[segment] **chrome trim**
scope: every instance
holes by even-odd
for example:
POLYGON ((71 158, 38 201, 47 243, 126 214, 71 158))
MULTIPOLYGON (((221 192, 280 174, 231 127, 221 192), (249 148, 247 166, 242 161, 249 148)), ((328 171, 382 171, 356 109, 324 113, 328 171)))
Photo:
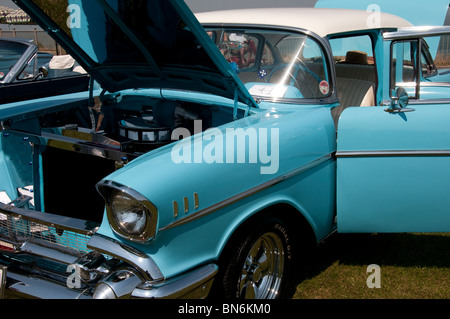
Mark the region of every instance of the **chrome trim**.
POLYGON ((432 36, 444 35, 450 33, 450 26, 415 26, 413 27, 406 27, 400 28, 396 31, 392 32, 385 32, 383 35, 384 40, 410 39, 423 37, 432 36))
POLYGON ((336 153, 336 158, 360 157, 394 157, 417 156, 450 156, 450 150, 392 150, 390 151, 340 151, 336 153))
POLYGON ((5 267, 0 264, 0 269, 6 269, 6 277, 2 286, 8 296, 12 294, 18 297, 48 299, 93 299, 97 298, 104 299, 126 298, 147 299, 200 299, 208 297, 214 278, 218 271, 218 267, 214 264, 209 264, 165 281, 160 282, 148 281, 144 282, 130 270, 123 269, 114 272, 104 280, 99 281, 94 291, 92 285, 86 285, 85 287, 77 289, 72 289, 67 286, 65 281, 55 281, 35 273, 24 274, 23 271, 19 270, 14 267, 5 267))
POLYGON ((189 211, 189 201, 187 197, 185 197, 183 198, 184 208, 184 212, 186 215, 189 211))
POLYGON ((120 147, 114 144, 115 141, 101 135, 97 134, 78 131, 74 131, 67 129, 62 129, 61 134, 57 134, 43 131, 38 135, 28 132, 22 132, 10 129, 2 121, 3 129, 7 133, 14 133, 14 135, 27 137, 31 143, 55 148, 94 156, 112 160, 119 162, 123 162, 125 158, 131 160, 137 157, 136 155, 124 152, 120 150, 120 147))
POLYGON ((174 218, 176 218, 178 216, 179 210, 177 201, 173 201, 173 206, 174 218))
POLYGON ((95 234, 90 239, 88 243, 88 248, 101 252, 124 261, 136 268, 144 278, 146 280, 151 280, 156 281, 163 280, 164 276, 156 264, 151 257, 137 249, 117 240, 99 234, 95 234))
MULTIPOLYGON (((420 84, 421 87, 450 87, 450 83, 448 82, 429 82, 421 81, 420 84)), ((401 87, 414 87, 414 89, 417 85, 416 82, 398 82, 397 81, 396 86, 401 87)))
POLYGON ((399 107, 396 107, 394 108, 387 108, 386 107, 385 112, 392 113, 401 113, 412 112, 416 110, 412 108, 399 107))
POLYGON ((56 247, 56 245, 46 245, 46 243, 42 241, 38 242, 36 239, 32 241, 26 241, 20 248, 17 252, 23 252, 49 259, 56 261, 61 262, 68 265, 73 263, 77 261, 77 259, 81 257, 81 254, 77 254, 76 252, 72 252, 68 250, 64 251, 63 249, 56 247))
MULTIPOLYGON (((63 230, 71 231, 85 235, 90 236, 94 234, 98 228, 99 224, 97 223, 79 219, 66 217, 48 213, 43 213, 39 211, 30 210, 7 204, 0 203, 0 213, 14 217, 21 218, 48 226, 57 228, 63 230)), ((22 196, 14 201, 21 201, 22 196)))
POLYGON ((334 153, 330 153, 306 164, 283 175, 277 177, 262 184, 252 188, 239 194, 233 196, 215 204, 199 211, 193 214, 187 216, 164 227, 160 228, 159 231, 167 230, 187 223, 205 216, 225 207, 235 203, 242 199, 246 198, 275 185, 295 176, 302 173, 327 161, 333 158, 334 153))
POLYGON ((132 293, 132 298, 161 299, 201 299, 207 297, 211 288, 214 278, 218 271, 217 265, 213 264, 209 264, 193 271, 187 274, 184 274, 164 282, 160 284, 144 283, 138 286, 132 293))
POLYGON ((132 292, 142 281, 138 276, 131 271, 124 269, 125 270, 120 270, 113 273, 104 280, 100 281, 97 285, 93 297, 95 299, 117 299, 130 298, 132 292))
MULTIPOLYGON (((52 147, 84 154, 91 155, 103 158, 117 161, 121 161, 125 158, 134 158, 134 155, 123 152, 113 144, 105 144, 98 134, 86 133, 84 134, 90 136, 91 140, 75 137, 68 135, 61 135, 45 132, 41 132, 41 135, 37 137, 45 140, 43 144, 52 147)), ((62 130, 65 131, 70 132, 70 130, 62 130)))
POLYGON ((7 275, 7 282, 6 291, 10 291, 14 294, 20 297, 29 297, 44 299, 90 299, 91 297, 86 291, 74 290, 69 289, 68 287, 51 281, 40 278, 32 274, 24 275, 22 271, 18 272, 8 268, 7 275))
POLYGON ((198 193, 194 192, 194 208, 197 209, 199 208, 199 198, 198 193))
POLYGON ((29 221, 34 222, 48 226, 57 228, 62 230, 66 230, 89 236, 93 235, 97 231, 99 224, 85 220, 70 217, 66 217, 48 213, 43 213, 38 211, 21 208, 7 204, 0 203, 0 213, 14 217, 21 218, 25 219, 29 221))
POLYGON ((158 221, 158 211, 154 204, 144 196, 130 187, 125 186, 113 181, 105 180, 98 182, 96 186, 97 189, 104 199, 106 204, 106 210, 109 223, 114 232, 121 237, 128 240, 141 243, 153 238, 156 234, 158 221), (147 216, 145 228, 139 235, 132 235, 125 232, 117 225, 111 205, 111 198, 114 192, 124 193, 129 197, 134 199, 144 206, 147 211, 147 216))
POLYGON ((421 105, 440 104, 448 104, 450 103, 450 99, 423 99, 415 100, 417 99, 412 99, 410 100, 409 101, 409 105, 421 105))
POLYGON ((4 293, 6 289, 7 266, 0 265, 0 299, 3 299, 4 297, 4 293))

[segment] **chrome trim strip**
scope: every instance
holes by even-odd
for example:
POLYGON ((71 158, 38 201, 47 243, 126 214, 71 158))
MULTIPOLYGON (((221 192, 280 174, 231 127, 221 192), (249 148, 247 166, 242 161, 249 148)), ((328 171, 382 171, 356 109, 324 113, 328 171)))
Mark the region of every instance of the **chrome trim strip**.
MULTIPOLYGON (((90 140, 87 139, 77 138, 70 135, 71 130, 63 130, 65 135, 56 134, 43 131, 38 135, 32 133, 9 130, 12 134, 19 136, 27 137, 31 143, 55 148, 94 156, 121 162, 125 157, 128 161, 136 158, 136 155, 121 151, 119 147, 113 144, 114 141, 99 135, 82 132, 78 132, 80 136, 90 137, 90 140)), ((4 126, 3 129, 7 129, 4 126)))
POLYGON ((164 279, 164 276, 156 264, 151 257, 135 248, 117 240, 99 234, 95 234, 90 239, 87 245, 89 248, 106 254, 124 261, 135 267, 143 276, 145 280, 159 281, 164 279))
POLYGON ((208 264, 187 274, 182 275, 166 282, 164 282, 158 285, 154 285, 151 283, 146 283, 137 287, 132 293, 132 298, 161 299, 202 299, 207 297, 211 288, 214 277, 218 271, 218 267, 214 264, 208 264))
POLYGON ((450 99, 418 99, 420 100, 410 99, 408 105, 424 105, 443 104, 448 104, 450 103, 450 99))
POLYGON ((413 27, 407 27, 399 28, 398 31, 390 32, 385 32, 383 35, 384 40, 407 39, 425 37, 429 36, 433 36, 444 35, 450 33, 450 26, 415 26, 413 27))
POLYGON ((43 213, 39 211, 30 210, 7 204, 0 203, 0 213, 14 217, 26 219, 26 220, 38 223, 63 230, 71 231, 85 235, 91 236, 95 233, 99 225, 100 224, 84 220, 68 217, 47 213, 43 213))
POLYGON ((194 209, 198 209, 199 205, 199 198, 198 193, 194 192, 194 209))
POLYGON ((161 231, 169 229, 188 223, 192 221, 200 218, 212 213, 222 208, 230 205, 240 200, 253 195, 268 188, 273 186, 297 175, 302 173, 331 159, 334 153, 330 153, 317 159, 310 162, 292 171, 268 181, 262 184, 236 195, 226 199, 211 206, 201 210, 193 214, 187 216, 166 226, 159 229, 161 231))
MULTIPOLYGON (((450 83, 446 82, 427 82, 421 81, 420 84, 421 87, 450 87, 450 83)), ((411 87, 415 88, 417 86, 416 82, 398 82, 397 81, 396 86, 401 87, 411 87)))
POLYGON ((336 153, 336 158, 360 157, 396 157, 419 156, 450 156, 450 150, 393 150, 391 151, 341 151, 336 153))
POLYGON ((3 265, 0 265, 0 299, 3 299, 4 297, 4 293, 6 289, 6 279, 7 267, 3 265))
POLYGON ((69 289, 68 287, 58 283, 38 277, 32 274, 25 274, 24 276, 23 271, 17 272, 8 268, 7 275, 8 282, 7 283, 6 290, 11 292, 15 295, 22 297, 46 299, 91 299, 87 292, 69 289))
MULTIPOLYGON (((84 154, 91 155, 107 159, 118 161, 122 160, 124 158, 133 158, 133 154, 129 154, 121 151, 121 150, 109 145, 97 143, 94 141, 88 141, 68 136, 59 135, 46 132, 42 132, 40 138, 44 140, 43 145, 51 146, 52 147, 84 154)), ((92 135, 94 138, 95 136, 93 133, 92 135)))
POLYGON ((80 254, 76 255, 76 252, 63 251, 54 245, 47 247, 43 246, 46 244, 44 242, 40 242, 33 243, 35 242, 26 241, 20 248, 19 252, 23 252, 49 259, 63 263, 68 265, 76 262, 81 256, 80 254))

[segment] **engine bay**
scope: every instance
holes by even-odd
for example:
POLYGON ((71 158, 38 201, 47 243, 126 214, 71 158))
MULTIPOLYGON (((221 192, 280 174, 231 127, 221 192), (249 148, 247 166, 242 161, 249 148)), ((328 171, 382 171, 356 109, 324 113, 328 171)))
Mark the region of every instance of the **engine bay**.
MULTIPOLYGON (((97 183, 111 173, 141 155, 177 140, 172 134, 175 129, 181 127, 190 131, 193 136, 195 121, 201 121, 203 130, 233 121, 234 108, 211 104, 206 105, 178 100, 172 100, 150 97, 146 95, 110 95, 103 97, 94 97, 88 100, 80 99, 62 104, 47 105, 38 111, 26 113, 22 116, 2 123, 2 152, 10 158, 6 165, 7 174, 11 177, 10 186, 5 187, 10 198, 16 198, 21 195, 20 189, 30 189, 29 209, 92 221, 101 222, 104 210, 104 203, 96 188, 97 183)), ((245 116, 239 110, 238 117, 245 116)))
POLYGON ((212 105, 201 105, 194 103, 160 99, 152 99, 140 96, 127 96, 119 98, 115 97, 103 100, 96 96, 90 104, 70 107, 62 111, 42 115, 39 119, 39 125, 43 132, 75 137, 87 140, 97 145, 116 149, 135 157, 154 149, 172 142, 172 131, 178 127, 187 128, 193 135, 194 121, 201 120, 203 129, 226 123, 232 119, 232 111, 212 105))

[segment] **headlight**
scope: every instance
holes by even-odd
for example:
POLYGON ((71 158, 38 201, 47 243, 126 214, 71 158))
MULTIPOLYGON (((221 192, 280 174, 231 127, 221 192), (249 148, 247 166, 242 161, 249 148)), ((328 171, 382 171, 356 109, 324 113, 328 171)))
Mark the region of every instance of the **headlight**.
POLYGON ((113 182, 103 181, 96 185, 99 191, 105 199, 108 218, 110 224, 115 233, 131 241, 142 242, 146 241, 154 237, 156 233, 158 213, 155 206, 147 199, 136 191, 122 185, 113 182))
POLYGON ((112 216, 114 222, 124 233, 135 236, 142 234, 145 228, 146 223, 148 216, 148 212, 145 206, 143 205, 135 199, 124 193, 119 191, 114 191, 112 196, 110 206, 111 204, 112 216))

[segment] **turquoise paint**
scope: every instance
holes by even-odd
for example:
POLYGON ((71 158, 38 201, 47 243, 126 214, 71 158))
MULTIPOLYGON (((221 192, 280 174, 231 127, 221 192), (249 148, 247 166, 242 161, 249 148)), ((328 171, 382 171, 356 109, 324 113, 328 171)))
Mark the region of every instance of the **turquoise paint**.
MULTIPOLYGON (((450 205, 447 194, 450 184, 449 166, 450 160, 449 156, 373 156, 349 158, 338 158, 337 171, 337 186, 338 230, 344 232, 450 232, 450 216, 448 212, 450 205)), ((450 150, 448 118, 450 118, 450 110, 447 104, 428 104, 424 105, 410 104, 415 111, 405 113, 393 114, 384 111, 384 107, 358 108, 347 108, 341 117, 338 134, 339 139, 338 152, 353 151, 429 151, 450 150)))

